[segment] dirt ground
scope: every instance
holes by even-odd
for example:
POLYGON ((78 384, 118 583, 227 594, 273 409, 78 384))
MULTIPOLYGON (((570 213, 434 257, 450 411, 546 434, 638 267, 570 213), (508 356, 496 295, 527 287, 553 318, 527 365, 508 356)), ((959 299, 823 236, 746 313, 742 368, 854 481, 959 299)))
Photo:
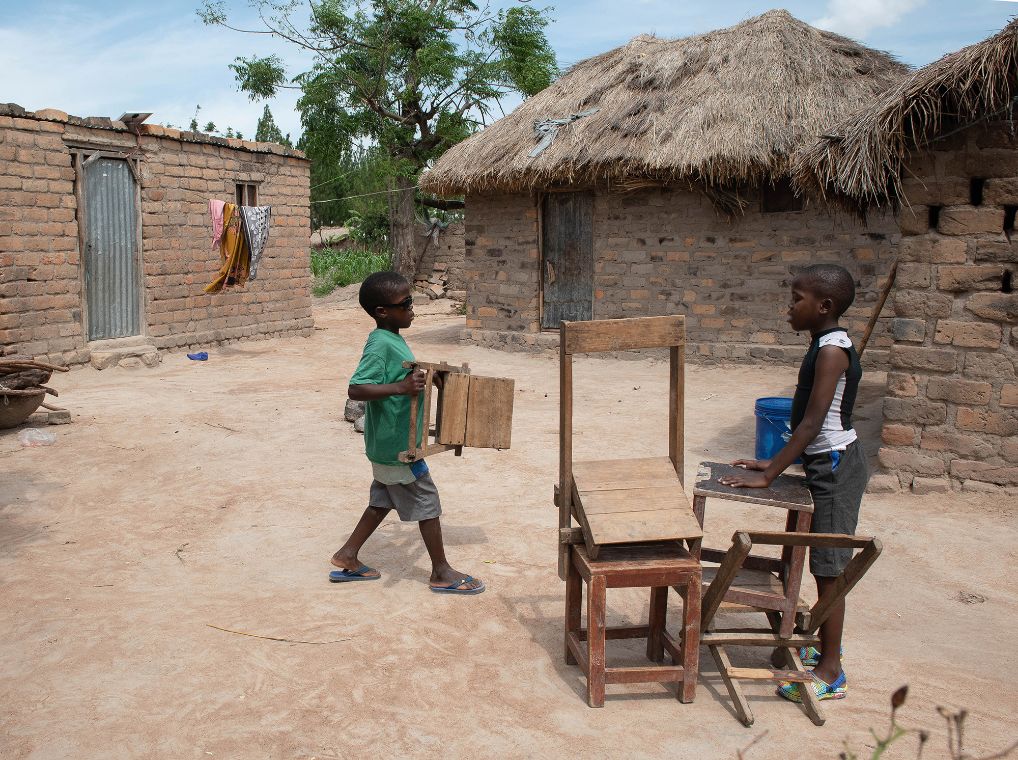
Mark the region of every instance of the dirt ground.
MULTIPOLYGON (((513 449, 438 455, 429 461, 443 498, 446 545, 454 566, 483 578, 489 589, 481 596, 452 598, 427 591, 428 561, 415 526, 389 519, 361 555, 384 574, 380 582, 330 586, 328 561, 365 507, 370 471, 360 436, 342 418, 346 384, 371 325, 343 293, 317 305, 314 336, 211 348, 205 364, 171 352, 156 369, 78 370, 54 380, 75 422, 57 428, 53 447, 20 448, 14 431, 0 431, 0 752, 2 758, 173 758, 520 757, 731 758, 766 731, 745 758, 834 757, 846 746, 869 757, 870 728, 885 728, 891 691, 908 682, 911 690, 900 723, 934 733, 924 757, 947 757, 938 705, 970 709, 965 746, 976 755, 997 751, 1016 738, 1016 505, 960 497, 867 496, 859 532, 881 537, 885 552, 850 599, 845 658, 850 699, 824 703, 829 720, 820 729, 765 685, 747 684, 757 723, 746 729, 736 719, 706 651, 696 703, 683 705, 663 686, 610 687, 604 709, 587 708, 580 672, 562 662, 563 586, 556 573, 556 514, 550 500, 557 475, 557 357, 494 352, 453 341, 461 321, 445 305, 428 307, 405 335, 421 360, 469 361, 475 372, 516 378, 513 449), (311 642, 289 643, 239 635, 211 627, 311 642)), ((577 458, 615 450, 621 457, 665 452, 667 363, 646 358, 635 361, 581 359, 577 363, 577 458)), ((725 460, 752 452, 754 398, 788 394, 795 374, 789 367, 689 367, 687 375, 687 483, 701 459, 725 460)), ((708 544, 725 545, 736 527, 778 528, 773 511, 708 506, 708 544)), ((609 594, 609 624, 639 620, 647 611, 645 592, 622 590, 609 594)), ((875 449, 881 376, 868 376, 859 427, 875 449)), ((611 642, 608 658, 639 663, 642 642, 611 642)), ((763 653, 735 650, 737 664, 762 663, 763 653)), ((908 738, 887 757, 914 757, 914 740, 908 738)))

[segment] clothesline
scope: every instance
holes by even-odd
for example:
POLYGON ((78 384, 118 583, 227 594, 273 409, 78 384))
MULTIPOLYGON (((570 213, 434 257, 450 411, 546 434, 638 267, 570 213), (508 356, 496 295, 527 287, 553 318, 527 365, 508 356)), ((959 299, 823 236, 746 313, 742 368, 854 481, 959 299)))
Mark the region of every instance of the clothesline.
POLYGON ((323 203, 347 200, 351 199, 383 194, 387 194, 399 192, 404 189, 416 189, 420 187, 418 184, 407 188, 404 188, 385 190, 368 193, 354 195, 331 199, 311 201, 311 203, 323 203))

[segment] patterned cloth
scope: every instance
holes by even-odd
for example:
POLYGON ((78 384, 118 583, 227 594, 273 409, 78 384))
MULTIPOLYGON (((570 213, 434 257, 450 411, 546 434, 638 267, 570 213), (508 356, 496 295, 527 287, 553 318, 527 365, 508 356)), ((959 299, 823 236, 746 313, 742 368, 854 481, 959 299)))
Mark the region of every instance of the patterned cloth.
POLYGON ((224 227, 224 214, 225 202, 220 200, 209 199, 209 211, 211 219, 213 235, 211 247, 214 249, 219 246, 224 227))
POLYGON ((243 229, 250 253, 250 280, 256 279, 259 262, 269 234, 271 215, 271 206, 248 207, 244 206, 240 209, 243 220, 243 229))
POLYGON ((224 287, 237 286, 244 286, 249 277, 250 255, 246 239, 241 229, 241 216, 238 205, 226 203, 224 209, 224 229, 220 244, 221 266, 214 281, 204 288, 205 293, 219 293, 224 287))

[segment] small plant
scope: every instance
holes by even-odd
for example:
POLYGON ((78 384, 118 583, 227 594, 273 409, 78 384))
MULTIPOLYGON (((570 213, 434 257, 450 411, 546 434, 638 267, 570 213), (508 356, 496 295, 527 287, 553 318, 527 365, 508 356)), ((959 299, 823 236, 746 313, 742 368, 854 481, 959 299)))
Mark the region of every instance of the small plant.
POLYGON ((362 248, 338 249, 326 248, 311 251, 311 271, 314 278, 311 290, 316 297, 327 295, 337 288, 360 282, 373 272, 390 269, 391 258, 389 252, 380 252, 362 248))

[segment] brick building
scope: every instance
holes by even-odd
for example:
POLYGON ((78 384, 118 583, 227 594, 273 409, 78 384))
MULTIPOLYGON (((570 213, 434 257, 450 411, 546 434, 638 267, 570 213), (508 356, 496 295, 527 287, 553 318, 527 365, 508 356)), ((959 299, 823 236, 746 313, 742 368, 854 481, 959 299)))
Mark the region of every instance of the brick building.
POLYGON ((888 488, 910 488, 917 492, 946 491, 953 487, 968 491, 1018 491, 1018 294, 1014 289, 1018 268, 1018 242, 1013 239, 1018 196, 1018 145, 1012 121, 1005 121, 1018 90, 1018 22, 1013 22, 1000 33, 922 69, 807 152, 796 165, 802 183, 863 209, 900 204, 901 237, 898 274, 892 294, 893 334, 880 459, 885 472, 878 483, 888 488))
MULTIPOLYGON (((422 178, 422 187, 442 195, 466 195, 465 276, 467 291, 467 328, 475 341, 523 348, 556 341, 559 321, 686 313, 691 359, 798 361, 803 343, 785 326, 788 284, 796 269, 815 262, 840 262, 856 275, 860 296, 849 317, 849 329, 861 331, 888 268, 899 233, 892 216, 873 215, 867 220, 796 197, 789 183, 789 156, 904 76, 908 70, 888 56, 796 20, 785 11, 773 11, 729 28, 676 41, 639 36, 628 44, 581 63, 508 116, 448 151, 422 178)), ((886 360, 889 339, 884 319, 870 344, 869 363, 886 360)))
POLYGON ((0 106, 0 353, 28 355, 68 364, 152 363, 159 360, 158 350, 199 346, 250 337, 310 333, 312 324, 308 252, 309 204, 309 163, 301 153, 278 145, 220 138, 131 121, 75 117, 53 110, 30 112, 10 104, 0 106), (212 250, 208 199, 272 206, 272 227, 256 281, 212 295, 202 293, 220 267, 218 250, 212 250))

